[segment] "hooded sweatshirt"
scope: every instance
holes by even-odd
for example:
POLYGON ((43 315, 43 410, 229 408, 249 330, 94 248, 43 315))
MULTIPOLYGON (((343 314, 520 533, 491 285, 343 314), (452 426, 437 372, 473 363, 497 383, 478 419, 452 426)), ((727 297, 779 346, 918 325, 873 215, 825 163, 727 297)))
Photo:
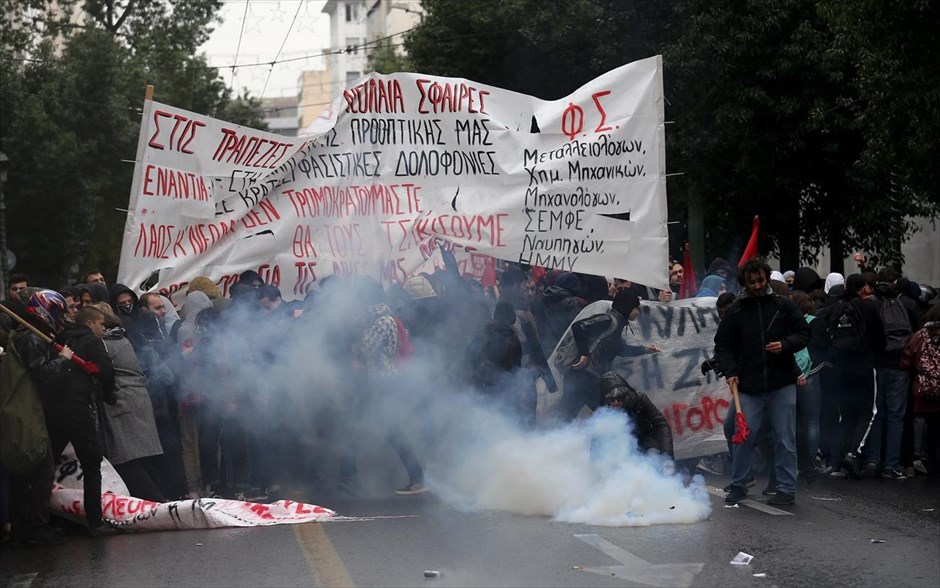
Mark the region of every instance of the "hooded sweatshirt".
POLYGON ((800 291, 808 293, 823 287, 823 282, 817 272, 811 268, 807 267, 801 267, 794 273, 794 282, 792 288, 795 291, 800 291))
POLYGON ((211 301, 205 293, 197 291, 188 294, 182 308, 182 315, 185 317, 177 332, 177 341, 181 348, 191 347, 195 344, 196 324, 196 317, 202 311, 212 306, 211 301))
POLYGON ((720 275, 708 275, 702 282, 701 288, 695 297, 716 297, 719 295, 721 287, 725 284, 725 280, 720 275))
POLYGON ((845 280, 842 274, 836 273, 834 272, 827 275, 824 287, 824 291, 828 294, 833 287, 845 284, 845 280))
POLYGON ((158 341, 163 338, 156 316, 141 310, 137 294, 127 286, 116 282, 110 289, 110 298, 109 303, 120 319, 127 338, 137 351, 149 342, 158 341), (130 305, 123 308, 118 305, 117 300, 122 293, 129 293, 132 297, 130 305))

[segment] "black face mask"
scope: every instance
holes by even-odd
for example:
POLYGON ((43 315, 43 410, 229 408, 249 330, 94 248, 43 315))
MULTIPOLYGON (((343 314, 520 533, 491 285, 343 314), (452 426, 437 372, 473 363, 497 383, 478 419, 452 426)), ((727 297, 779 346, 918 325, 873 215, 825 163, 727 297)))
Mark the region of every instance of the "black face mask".
POLYGON ((130 314, 134 307, 134 302, 127 302, 122 304, 118 305, 118 310, 123 314, 130 314))

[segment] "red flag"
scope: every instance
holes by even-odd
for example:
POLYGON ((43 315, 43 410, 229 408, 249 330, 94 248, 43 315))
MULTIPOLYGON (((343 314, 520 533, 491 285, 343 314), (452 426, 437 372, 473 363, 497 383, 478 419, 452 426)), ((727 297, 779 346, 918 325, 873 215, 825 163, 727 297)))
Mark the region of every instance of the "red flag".
POLYGON ((683 269, 683 276, 679 292, 679 299, 684 299, 693 297, 697 294, 698 290, 694 269, 692 263, 690 250, 688 242, 684 246, 683 269))
POLYGON ((749 260, 758 256, 758 238, 759 216, 755 216, 753 220, 751 236, 738 264, 739 269, 749 260))
POLYGON ((487 255, 484 261, 484 266, 481 283, 484 288, 493 288, 497 283, 497 279, 495 267, 495 258, 488 256, 487 255))

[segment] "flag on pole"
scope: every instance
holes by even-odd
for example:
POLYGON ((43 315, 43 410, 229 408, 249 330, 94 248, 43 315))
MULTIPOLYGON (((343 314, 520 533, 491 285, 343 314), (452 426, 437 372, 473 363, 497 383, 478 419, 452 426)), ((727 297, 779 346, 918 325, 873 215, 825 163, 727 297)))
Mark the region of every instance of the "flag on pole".
POLYGON ((694 297, 698 291, 697 283, 691 258, 690 248, 687 242, 684 247, 683 268, 683 276, 679 292, 679 299, 684 299, 694 297))
POLYGON ((751 236, 745 249, 741 257, 737 267, 741 267, 749 260, 758 256, 758 239, 759 217, 755 215, 753 220, 751 236))

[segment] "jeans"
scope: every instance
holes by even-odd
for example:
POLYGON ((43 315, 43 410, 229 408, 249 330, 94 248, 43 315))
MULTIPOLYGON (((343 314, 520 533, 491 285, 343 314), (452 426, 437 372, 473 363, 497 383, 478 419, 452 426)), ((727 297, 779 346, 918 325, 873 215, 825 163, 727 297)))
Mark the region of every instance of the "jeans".
POLYGON ((819 374, 807 379, 807 384, 798 388, 797 397, 798 453, 798 459, 804 472, 813 468, 813 461, 819 448, 820 437, 821 384, 819 374))
POLYGON ((884 438, 884 469, 897 469, 900 465, 900 455, 905 413, 907 408, 907 401, 909 381, 909 373, 905 370, 890 368, 877 368, 876 413, 869 441, 865 448, 865 461, 875 463, 881 462, 882 442, 884 438))
POLYGON ((777 490, 794 496, 796 490, 797 466, 796 433, 796 385, 788 385, 773 391, 761 394, 740 394, 741 407, 751 433, 743 444, 733 446, 732 486, 746 490, 746 483, 751 476, 755 444, 765 418, 769 420, 772 429, 774 456, 774 469, 777 490))

